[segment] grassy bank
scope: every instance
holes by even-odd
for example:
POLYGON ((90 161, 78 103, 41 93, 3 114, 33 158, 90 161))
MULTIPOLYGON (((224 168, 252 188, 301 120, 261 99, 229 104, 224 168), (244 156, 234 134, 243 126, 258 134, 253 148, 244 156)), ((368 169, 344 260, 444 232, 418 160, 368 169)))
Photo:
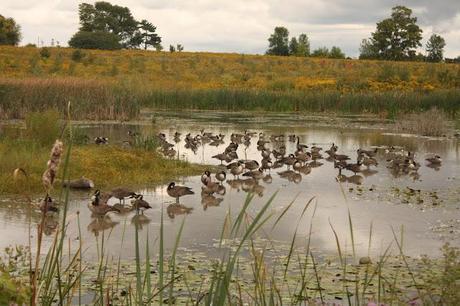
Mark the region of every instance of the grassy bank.
MULTIPOLYGON (((126 149, 110 146, 85 145, 87 146, 75 146, 72 152, 69 176, 74 179, 84 176, 93 180, 97 188, 108 188, 120 185, 135 187, 140 186, 147 186, 165 182, 181 176, 195 175, 203 171, 203 166, 196 165, 181 161, 168 160, 153 152, 140 149, 126 149)), ((25 141, 17 143, 0 142, 0 153, 2 157, 0 161, 0 194, 21 194, 25 191, 36 192, 42 192, 43 188, 41 183, 44 166, 49 158, 49 149, 25 141), (13 173, 16 168, 23 168, 28 176, 27 180, 22 176, 18 179, 13 179, 13 173)))
POLYGON ((75 119, 127 119, 136 117, 141 107, 153 107, 165 109, 242 110, 340 112, 390 114, 424 111, 434 106, 451 114, 457 112, 460 106, 460 65, 446 64, 324 59, 231 54, 193 53, 171 53, 134 50, 110 51, 83 51, 83 57, 77 59, 72 56, 75 50, 67 48, 50 48, 50 57, 42 57, 38 48, 0 47, 0 118, 23 118, 27 112, 53 108, 63 111, 68 101, 72 101, 75 119))

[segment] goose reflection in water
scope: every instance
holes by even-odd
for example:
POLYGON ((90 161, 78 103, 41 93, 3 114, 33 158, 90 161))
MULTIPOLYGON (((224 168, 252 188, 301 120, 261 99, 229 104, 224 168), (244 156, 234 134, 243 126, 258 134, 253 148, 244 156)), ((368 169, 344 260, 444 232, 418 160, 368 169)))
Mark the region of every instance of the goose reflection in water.
POLYGON ((107 230, 112 228, 116 226, 119 222, 113 221, 110 217, 109 215, 103 215, 105 216, 94 217, 87 227, 88 231, 93 232, 97 237, 99 233, 99 232, 107 230))
POLYGON ((170 218, 173 219, 178 215, 189 214, 193 211, 193 208, 192 207, 188 207, 182 204, 178 203, 174 203, 167 206, 167 213, 170 218))
POLYGON ((136 213, 131 219, 131 224, 135 226, 139 229, 142 230, 144 226, 144 225, 148 225, 151 221, 150 217, 149 219, 145 214, 140 214, 136 213))

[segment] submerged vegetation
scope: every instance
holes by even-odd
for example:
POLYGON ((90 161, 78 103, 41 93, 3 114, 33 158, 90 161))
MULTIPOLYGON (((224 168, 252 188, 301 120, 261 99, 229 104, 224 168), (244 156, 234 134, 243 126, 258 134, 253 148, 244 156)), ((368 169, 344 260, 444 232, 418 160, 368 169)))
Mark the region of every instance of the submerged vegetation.
POLYGON ((131 50, 109 51, 84 50, 75 57, 75 50, 67 48, 50 48, 50 57, 41 58, 39 48, 28 48, 0 47, 0 118, 24 118, 28 111, 40 111, 51 108, 64 112, 68 101, 72 102, 75 119, 127 119, 136 117, 143 106, 167 109, 195 109, 293 111, 342 112, 385 114, 392 117, 401 113, 425 111, 435 107, 454 117, 459 109, 460 66, 455 64, 343 60, 230 54, 194 53, 171 53, 131 50))

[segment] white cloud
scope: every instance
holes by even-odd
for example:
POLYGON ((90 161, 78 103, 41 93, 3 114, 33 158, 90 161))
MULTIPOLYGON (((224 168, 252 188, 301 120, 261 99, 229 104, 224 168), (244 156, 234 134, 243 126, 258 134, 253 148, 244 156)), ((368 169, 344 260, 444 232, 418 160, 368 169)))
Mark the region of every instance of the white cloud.
MULTIPOLYGON (((275 0, 199 0, 195 1, 183 0, 160 1, 156 0, 115 0, 111 3, 129 7, 136 19, 147 19, 156 25, 165 47, 171 44, 182 43, 188 51, 201 51, 263 53, 267 47, 267 39, 275 26, 282 25, 287 27, 292 35, 307 33, 313 47, 339 45, 348 55, 357 56, 361 39, 368 37, 375 28, 375 23, 390 14, 391 7, 400 3, 412 8, 424 30, 425 41, 433 32, 440 33, 447 41, 446 56, 452 57, 460 54, 460 0, 444 0, 434 2, 430 0, 409 0, 405 1, 387 0, 380 1, 348 0, 291 0, 287 1, 275 0)), ((22 27, 23 37, 22 43, 36 42, 39 37, 48 45, 52 38, 65 44, 78 29, 78 4, 82 1, 68 0, 44 0, 40 1, 24 0, 1 0, 0 11, 3 15, 15 18, 22 27)))

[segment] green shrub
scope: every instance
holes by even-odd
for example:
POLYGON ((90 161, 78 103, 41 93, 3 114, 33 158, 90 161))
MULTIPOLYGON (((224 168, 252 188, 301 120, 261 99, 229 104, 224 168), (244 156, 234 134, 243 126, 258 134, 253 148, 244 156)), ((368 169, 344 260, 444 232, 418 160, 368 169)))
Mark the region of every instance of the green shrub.
POLYGON ((42 59, 46 59, 50 57, 51 55, 51 53, 49 49, 50 48, 44 47, 42 48, 41 48, 39 52, 42 59))
POLYGON ((46 146, 51 146, 58 137, 60 132, 59 119, 59 113, 54 110, 50 110, 43 112, 33 112, 28 114, 25 119, 26 127, 26 134, 29 139, 36 142, 41 145, 46 146))
POLYGON ((74 50, 71 55, 71 59, 76 62, 80 62, 85 56, 86 55, 82 50, 78 49, 76 50, 74 50))
POLYGON ((80 31, 75 33, 69 41, 69 46, 74 48, 89 49, 116 50, 121 49, 121 45, 119 41, 119 37, 115 34, 101 31, 91 32, 80 31))

